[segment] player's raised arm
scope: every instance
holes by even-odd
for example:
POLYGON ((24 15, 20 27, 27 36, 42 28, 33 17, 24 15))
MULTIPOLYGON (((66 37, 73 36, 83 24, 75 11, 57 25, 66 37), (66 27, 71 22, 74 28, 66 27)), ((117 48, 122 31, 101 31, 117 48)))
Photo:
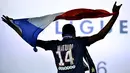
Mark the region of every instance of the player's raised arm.
MULTIPOLYGON (((58 43, 57 42, 57 40, 43 41, 45 40, 37 40, 36 42, 36 46, 39 47, 40 47, 46 50, 53 50, 54 44, 58 43)), ((36 50, 35 48, 34 51, 36 50)))
POLYGON ((21 37, 22 33, 22 32, 18 26, 11 22, 11 20, 12 20, 14 19, 7 17, 9 16, 4 16, 3 14, 3 17, 1 17, 3 21, 16 31, 21 37))
POLYGON ((37 40, 36 45, 37 47, 46 48, 47 44, 47 42, 42 40, 37 40))
POLYGON ((98 31, 100 32, 94 35, 89 37, 88 40, 89 43, 88 46, 95 42, 104 38, 110 30, 115 22, 119 14, 119 11, 122 5, 122 4, 117 6, 116 3, 115 1, 115 3, 112 10, 113 12, 114 13, 115 13, 105 27, 100 31, 98 31))

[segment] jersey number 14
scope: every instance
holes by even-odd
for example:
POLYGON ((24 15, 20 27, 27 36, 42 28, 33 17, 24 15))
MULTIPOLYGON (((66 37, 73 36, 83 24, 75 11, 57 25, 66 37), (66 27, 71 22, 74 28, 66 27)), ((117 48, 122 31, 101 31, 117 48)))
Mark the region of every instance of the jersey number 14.
POLYGON ((59 64, 60 66, 64 66, 64 62, 69 62, 71 66, 72 65, 74 64, 74 58, 72 56, 72 51, 70 50, 66 52, 64 61, 63 63, 63 59, 61 55, 61 51, 57 51, 56 53, 59 57, 60 61, 59 64))

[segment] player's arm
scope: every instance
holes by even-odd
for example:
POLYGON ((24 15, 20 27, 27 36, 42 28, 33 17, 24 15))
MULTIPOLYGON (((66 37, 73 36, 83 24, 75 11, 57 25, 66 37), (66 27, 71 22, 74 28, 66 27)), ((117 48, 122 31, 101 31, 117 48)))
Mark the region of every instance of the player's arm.
POLYGON ((95 42, 104 38, 110 30, 115 22, 119 14, 119 11, 122 5, 122 4, 117 6, 116 3, 115 1, 115 3, 112 10, 113 12, 114 13, 115 13, 105 27, 100 31, 98 31, 100 32, 94 35, 89 37, 88 40, 89 43, 88 46, 95 42))
MULTIPOLYGON (((48 42, 49 44, 49 42, 41 40, 37 40, 36 42, 36 46, 46 50, 48 49, 49 51, 48 47, 49 48, 48 42)), ((39 50, 36 48, 32 49, 36 52, 39 50)))
POLYGON ((39 40, 37 40, 36 45, 38 47, 40 47, 46 50, 53 50, 54 44, 56 44, 57 41, 52 41, 54 40, 49 41, 39 40))
POLYGON ((36 45, 37 47, 46 48, 46 46, 48 46, 47 42, 42 40, 37 40, 36 45))
POLYGON ((16 31, 20 36, 22 35, 22 31, 21 30, 18 26, 11 22, 13 21, 10 21, 14 19, 7 17, 9 16, 4 16, 3 14, 3 17, 1 17, 3 21, 16 31))

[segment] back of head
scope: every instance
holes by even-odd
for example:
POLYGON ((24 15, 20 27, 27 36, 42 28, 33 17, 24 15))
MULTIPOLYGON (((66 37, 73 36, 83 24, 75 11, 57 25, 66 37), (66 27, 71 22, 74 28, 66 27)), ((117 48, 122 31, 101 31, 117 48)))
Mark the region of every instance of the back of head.
POLYGON ((73 25, 71 24, 67 24, 63 26, 62 31, 62 37, 70 35, 69 36, 75 37, 76 36, 75 31, 75 29, 73 25))

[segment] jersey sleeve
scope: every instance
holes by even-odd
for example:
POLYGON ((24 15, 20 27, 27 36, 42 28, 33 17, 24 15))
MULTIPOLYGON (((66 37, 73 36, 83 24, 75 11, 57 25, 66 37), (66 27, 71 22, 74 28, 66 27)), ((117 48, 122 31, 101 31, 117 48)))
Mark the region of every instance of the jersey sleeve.
POLYGON ((54 50, 55 45, 56 47, 57 41, 49 41, 37 40, 36 45, 38 47, 40 47, 46 50, 54 50))

